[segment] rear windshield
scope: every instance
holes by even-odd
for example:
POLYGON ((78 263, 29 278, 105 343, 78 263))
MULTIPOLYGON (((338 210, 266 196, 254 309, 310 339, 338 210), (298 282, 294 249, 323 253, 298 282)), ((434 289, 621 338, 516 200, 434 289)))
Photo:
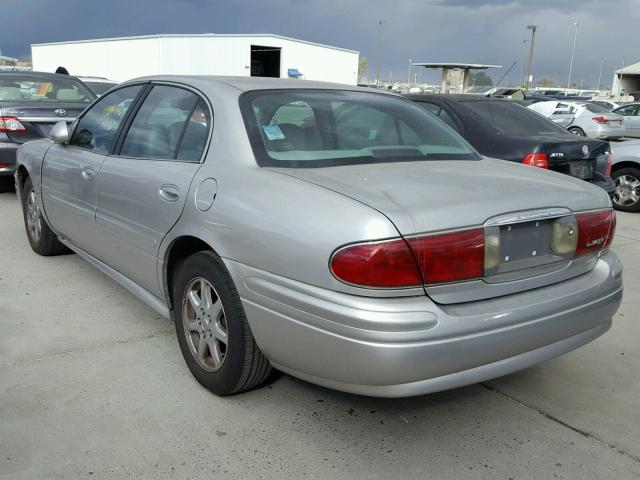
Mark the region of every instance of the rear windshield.
POLYGON ((505 135, 519 136, 553 134, 557 134, 566 135, 566 131, 541 115, 529 110, 525 107, 509 101, 469 101, 463 102, 464 106, 476 113, 501 133, 505 135))
POLYGON ((599 105, 592 103, 586 103, 584 105, 588 111, 592 112, 593 113, 611 113, 610 111, 603 107, 599 105))
POLYGON ((87 104, 93 101, 97 96, 75 78, 40 78, 33 76, 9 75, 0 75, 0 101, 10 102, 31 103, 74 103, 87 104))
POLYGON ((240 100, 244 118, 256 159, 261 166, 295 167, 313 167, 405 161, 473 159, 482 158, 457 133, 430 113, 409 100, 384 94, 334 90, 297 89, 293 90, 269 90, 249 92, 243 95, 240 100))
POLYGON ((118 84, 112 83, 100 82, 86 81, 82 82, 95 94, 100 96, 113 87, 118 84))

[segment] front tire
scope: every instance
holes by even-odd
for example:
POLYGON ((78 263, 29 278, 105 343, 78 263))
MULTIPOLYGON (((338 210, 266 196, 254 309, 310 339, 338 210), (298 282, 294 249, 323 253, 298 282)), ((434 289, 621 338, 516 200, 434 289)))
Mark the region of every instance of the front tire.
POLYGON ((231 277, 219 256, 209 250, 193 254, 184 261, 175 275, 173 298, 176 331, 182 354, 192 374, 206 388, 217 395, 227 395, 241 392, 257 387, 265 381, 271 372, 271 365, 256 344, 249 325, 238 293, 231 277))
POLYGON ((614 206, 617 210, 628 212, 640 212, 640 168, 626 167, 615 171, 612 175, 612 179, 615 181, 616 189, 612 199, 614 206))
POLYGON ((70 250, 60 242, 57 236, 49 227, 42 215, 38 202, 37 193, 33 187, 31 179, 27 177, 22 192, 22 200, 24 222, 27 235, 31 248, 40 255, 45 256, 50 256, 70 253, 70 250))

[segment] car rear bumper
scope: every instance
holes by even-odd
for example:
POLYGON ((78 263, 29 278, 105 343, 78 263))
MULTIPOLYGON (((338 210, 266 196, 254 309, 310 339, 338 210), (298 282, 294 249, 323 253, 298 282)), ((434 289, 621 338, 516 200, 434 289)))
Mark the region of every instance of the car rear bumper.
POLYGON ((427 297, 364 298, 316 288, 252 269, 232 261, 225 261, 236 280, 252 331, 259 346, 275 367, 300 378, 331 388, 371 396, 399 397, 423 394, 470 384, 511 373, 567 352, 593 340, 607 330, 622 298, 622 265, 614 253, 608 253, 600 258, 592 271, 564 282, 525 292, 487 300, 451 305, 437 305, 427 297))
POLYGON ((18 144, 10 143, 0 143, 0 176, 5 176, 12 175, 15 170, 16 166, 16 153, 19 146, 18 144))

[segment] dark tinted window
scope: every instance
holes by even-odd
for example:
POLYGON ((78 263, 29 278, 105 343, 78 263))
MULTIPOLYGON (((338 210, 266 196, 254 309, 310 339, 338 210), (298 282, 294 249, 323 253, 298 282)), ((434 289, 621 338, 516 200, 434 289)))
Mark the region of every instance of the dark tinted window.
POLYGON ((507 101, 489 101, 468 101, 462 102, 462 105, 476 113, 502 134, 520 136, 525 135, 558 134, 567 135, 565 130, 542 116, 520 105, 507 101))
POLYGON ((591 103, 586 103, 588 104, 584 104, 587 110, 593 113, 610 113, 610 111, 603 107, 602 106, 591 103))
POLYGON ((616 109, 615 108, 614 113, 625 116, 633 116, 637 115, 638 110, 638 106, 634 105, 628 105, 616 109))
POLYGON ((143 87, 138 85, 119 89, 103 97, 82 116, 74 131, 70 144, 100 153, 110 153, 114 143, 116 134, 125 115, 133 101, 143 87))
POLYGON ((317 167, 337 165, 382 162, 457 159, 479 159, 478 155, 461 137, 411 101, 385 94, 334 90, 296 90, 257 91, 246 93, 241 98, 241 107, 254 152, 259 164, 289 167, 317 167))
POLYGON ((97 95, 102 95, 112 88, 118 84, 111 83, 84 81, 86 82, 82 82, 97 95))
POLYGON ((437 116, 448 125, 453 128, 457 131, 459 131, 458 127, 448 112, 438 105, 428 102, 418 102, 418 104, 432 113, 437 116))
POLYGON ((96 95, 92 92, 83 84, 74 78, 56 77, 48 77, 38 78, 37 76, 17 75, 6 75, 4 74, 0 76, 0 101, 6 101, 26 103, 78 103, 87 104, 95 100, 96 95))
POLYGON ((177 160, 192 161, 196 162, 200 160, 207 142, 208 134, 211 121, 209 110, 204 101, 200 98, 190 118, 183 135, 177 154, 177 160))
POLYGON ((199 97, 190 91, 180 88, 165 86, 154 86, 140 107, 126 135, 120 151, 120 155, 129 157, 163 159, 174 159, 176 154, 178 145, 184 131, 186 123, 191 117, 199 97))

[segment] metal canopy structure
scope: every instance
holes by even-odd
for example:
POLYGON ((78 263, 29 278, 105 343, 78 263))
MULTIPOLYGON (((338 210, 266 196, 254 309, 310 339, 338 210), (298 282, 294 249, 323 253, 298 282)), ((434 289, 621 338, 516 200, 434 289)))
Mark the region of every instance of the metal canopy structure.
POLYGON ((416 63, 412 63, 412 66, 417 66, 429 69, 442 69, 441 93, 448 93, 448 86, 447 79, 450 70, 463 70, 463 80, 462 84, 464 93, 468 92, 469 82, 469 74, 470 70, 480 70, 492 68, 503 68, 499 65, 475 64, 471 63, 453 62, 420 62, 416 63))

